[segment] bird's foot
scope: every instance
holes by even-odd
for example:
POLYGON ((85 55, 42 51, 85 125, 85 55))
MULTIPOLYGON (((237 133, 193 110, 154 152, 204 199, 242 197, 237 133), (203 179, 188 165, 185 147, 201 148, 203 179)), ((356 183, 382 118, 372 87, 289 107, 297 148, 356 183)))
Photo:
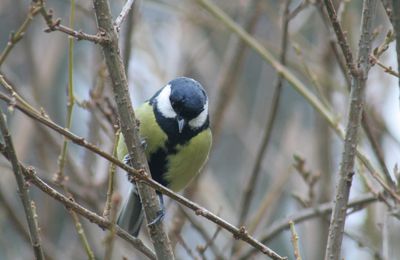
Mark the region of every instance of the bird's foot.
POLYGON ((123 161, 124 163, 130 166, 131 166, 131 163, 132 159, 129 154, 128 154, 124 156, 123 161))
POLYGON ((163 220, 165 215, 165 211, 162 209, 156 213, 158 214, 157 215, 154 220, 149 223, 148 226, 152 226, 159 223, 159 222, 163 220))

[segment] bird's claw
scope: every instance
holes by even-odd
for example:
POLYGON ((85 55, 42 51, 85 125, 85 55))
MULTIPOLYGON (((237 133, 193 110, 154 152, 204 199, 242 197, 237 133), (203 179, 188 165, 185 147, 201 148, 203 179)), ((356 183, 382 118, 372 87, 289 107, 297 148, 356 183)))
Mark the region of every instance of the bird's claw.
POLYGON ((128 154, 124 156, 123 161, 124 163, 131 166, 131 163, 132 159, 129 154, 128 154))
POLYGON ((159 211, 158 210, 157 215, 154 220, 149 223, 148 226, 150 226, 154 225, 158 223, 164 219, 165 213, 163 209, 159 211))

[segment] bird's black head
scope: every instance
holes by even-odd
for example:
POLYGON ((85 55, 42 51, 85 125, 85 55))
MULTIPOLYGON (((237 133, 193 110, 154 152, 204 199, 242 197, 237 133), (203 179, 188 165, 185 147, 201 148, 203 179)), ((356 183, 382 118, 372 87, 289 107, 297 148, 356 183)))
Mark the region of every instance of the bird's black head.
POLYGON ((171 81, 154 96, 150 101, 154 105, 156 116, 160 126, 167 132, 178 136, 185 135, 190 136, 197 133, 203 129, 207 128, 209 123, 208 114, 208 99, 205 91, 200 83, 190 78, 180 77, 171 81))
POLYGON ((171 92, 169 97, 172 107, 178 116, 184 119, 189 122, 191 120, 195 118, 202 112, 206 109, 207 101, 207 97, 205 92, 202 86, 196 81, 192 79, 184 77, 180 77, 168 82, 171 88, 171 92))

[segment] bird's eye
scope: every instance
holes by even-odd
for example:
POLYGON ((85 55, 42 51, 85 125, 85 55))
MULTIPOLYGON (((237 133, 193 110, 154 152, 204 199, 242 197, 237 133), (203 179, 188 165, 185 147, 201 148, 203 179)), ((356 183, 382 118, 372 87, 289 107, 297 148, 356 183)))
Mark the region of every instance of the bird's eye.
POLYGON ((171 105, 175 110, 180 108, 180 106, 181 108, 183 104, 183 100, 171 100, 170 103, 171 101, 171 105))

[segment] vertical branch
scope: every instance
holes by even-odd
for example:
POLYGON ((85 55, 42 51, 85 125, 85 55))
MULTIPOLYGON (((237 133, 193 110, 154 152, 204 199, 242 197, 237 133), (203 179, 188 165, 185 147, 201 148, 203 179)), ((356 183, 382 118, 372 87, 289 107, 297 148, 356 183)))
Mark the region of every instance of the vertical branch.
MULTIPOLYGON (((353 77, 350 98, 350 106, 344 144, 344 150, 342 156, 338 182, 335 193, 335 201, 331 217, 327 246, 325 255, 325 259, 340 259, 340 255, 346 217, 346 212, 352 180, 354 173, 354 166, 357 146, 358 130, 360 126, 363 103, 365 85, 370 66, 369 61, 369 56, 371 45, 372 21, 376 6, 376 0, 365 0, 363 3, 363 9, 361 29, 361 34, 359 42, 359 46, 357 68, 352 69, 352 64, 348 61, 348 65, 353 77)), ((333 24, 335 14, 328 8, 331 20, 333 24)), ((328 7, 332 4, 329 0, 326 1, 328 7)), ((338 36, 340 30, 334 29, 338 36)))
MULTIPOLYGON (((394 183, 391 177, 388 169, 386 166, 382 150, 377 139, 377 135, 373 133, 370 122, 369 116, 363 111, 361 123, 367 137, 376 156, 381 168, 386 180, 390 185, 391 187, 395 187, 394 183)), ((351 80, 347 72, 346 64, 343 62, 338 50, 336 42, 333 40, 331 40, 331 47, 337 61, 345 79, 349 90, 350 91, 351 84, 351 80)), ((329 19, 329 15, 327 11, 322 4, 318 4, 318 8, 326 25, 327 25, 329 31, 332 30, 327 22, 329 19)), ((345 51, 342 46, 343 54, 345 51)))
POLYGON ((105 242, 105 247, 104 260, 111 260, 114 247, 114 245, 116 234, 116 228, 115 230, 116 224, 115 226, 116 221, 121 198, 119 195, 115 194, 110 201, 111 215, 111 223, 113 224, 110 229, 108 234, 105 239, 104 244, 105 242), (112 203, 112 208, 111 206, 112 203))
MULTIPOLYGON (((113 91, 120 119, 122 133, 125 139, 130 158, 135 158, 132 162, 134 168, 140 169, 144 169, 146 173, 150 173, 146 157, 141 146, 136 119, 130 99, 127 81, 122 61, 118 44, 118 37, 114 27, 109 4, 107 0, 93 0, 98 27, 101 32, 111 39, 108 43, 104 43, 102 47, 108 69, 112 83, 113 91)), ((164 230, 163 222, 159 221, 153 225, 148 226, 150 235, 152 239, 155 248, 156 254, 159 259, 174 259, 169 240, 164 230)), ((155 191, 148 186, 140 182, 137 182, 138 190, 142 201, 147 222, 149 223, 156 218, 158 213, 161 209, 155 191)))
POLYGON ((296 260, 302 260, 300 253, 298 241, 299 239, 299 237, 296 231, 294 222, 293 221, 289 221, 289 223, 291 234, 291 240, 293 245, 294 251, 294 256, 296 260))
MULTIPOLYGON (((68 44, 68 95, 67 105, 66 128, 70 129, 72 125, 72 118, 73 110, 75 102, 74 94, 73 75, 74 64, 73 60, 74 48, 74 38, 70 36, 68 44)), ((65 176, 64 171, 68 149, 69 140, 65 136, 64 139, 62 149, 59 158, 58 163, 59 168, 54 178, 56 184, 57 184, 63 189, 66 194, 70 194, 69 190, 65 184, 66 177, 65 176)), ((90 245, 78 215, 73 211, 68 209, 73 221, 78 235, 81 241, 83 247, 89 259, 94 259, 94 254, 92 249, 90 245)), ((70 10, 70 27, 73 28, 75 21, 75 0, 72 0, 70 10)), ((69 195, 72 200, 72 195, 69 195)))
POLYGON ((39 260, 44 259, 44 256, 39 236, 39 232, 38 227, 35 220, 36 218, 33 209, 31 205, 31 201, 28 190, 28 186, 25 182, 21 169, 14 147, 12 140, 5 121, 5 116, 2 112, 0 115, 0 130, 2 134, 6 147, 6 153, 12 165, 14 174, 17 182, 17 187, 18 193, 22 202, 28 224, 30 234, 31 242, 36 259, 39 260))
MULTIPOLYGON (((70 130, 72 123, 72 115, 75 101, 74 97, 73 74, 73 70, 74 62, 73 64, 74 42, 74 38, 69 36, 68 47, 68 90, 67 107, 67 111, 66 128, 70 130)), ((63 147, 59 159, 59 169, 55 177, 55 181, 59 183, 64 181, 64 174, 63 174, 66 158, 68 147, 68 139, 64 137, 63 147)), ((75 12, 75 0, 71 0, 70 17, 70 25, 69 23, 70 28, 74 28, 75 12)))
MULTIPOLYGON (((112 163, 110 163, 110 165, 108 175, 108 187, 107 191, 105 209, 104 207, 103 216, 104 218, 109 219, 109 217, 111 209, 111 203, 113 194, 114 184, 114 177, 116 170, 116 165, 112 163)), ((115 135, 113 151, 113 156, 117 158, 117 149, 120 137, 120 132, 118 129, 115 135)))

